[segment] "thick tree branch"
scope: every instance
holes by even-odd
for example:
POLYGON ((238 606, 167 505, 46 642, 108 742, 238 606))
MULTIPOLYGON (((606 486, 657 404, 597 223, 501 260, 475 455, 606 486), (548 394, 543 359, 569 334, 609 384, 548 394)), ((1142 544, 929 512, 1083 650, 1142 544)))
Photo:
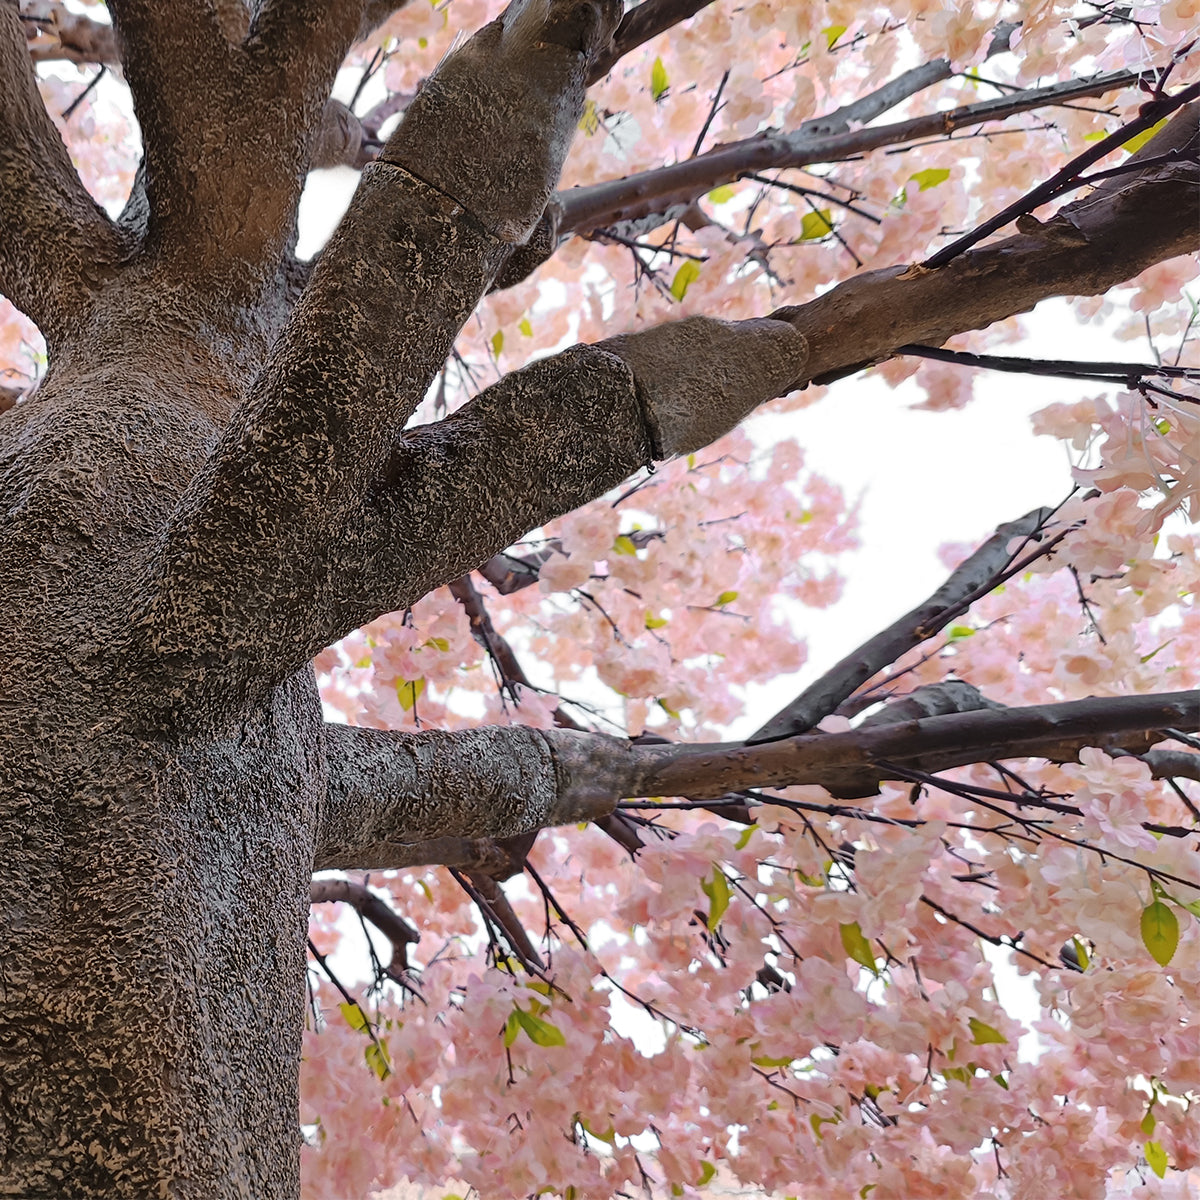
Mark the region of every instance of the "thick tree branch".
POLYGON ((936 633, 974 602, 1000 584, 1016 558, 1021 558, 1041 533, 1054 510, 1041 508, 997 528, 997 532, 950 574, 944 583, 923 602, 845 657, 746 740, 750 745, 804 733, 830 713, 872 677, 936 633), (1014 539, 1021 539, 1015 555, 1009 550, 1014 539))
POLYGON ((480 839, 504 838, 553 825, 584 821, 611 811, 612 803, 574 790, 556 767, 554 734, 521 727, 484 727, 459 733, 409 734, 327 725, 329 785, 316 843, 314 870, 387 868, 438 861, 491 875, 502 873, 509 856, 478 843, 480 839))
POLYGON ((111 273, 123 254, 122 240, 115 226, 88 195, 41 100, 26 47, 25 33, 15 8, 0 3, 0 291, 39 325, 50 344, 56 343, 88 307, 91 297, 111 273))
POLYGON ((589 71, 588 84, 594 83, 603 78, 621 58, 641 45, 678 24, 689 19, 714 1, 712 0, 644 0, 640 4, 626 12, 619 25, 609 48, 598 56, 589 71))

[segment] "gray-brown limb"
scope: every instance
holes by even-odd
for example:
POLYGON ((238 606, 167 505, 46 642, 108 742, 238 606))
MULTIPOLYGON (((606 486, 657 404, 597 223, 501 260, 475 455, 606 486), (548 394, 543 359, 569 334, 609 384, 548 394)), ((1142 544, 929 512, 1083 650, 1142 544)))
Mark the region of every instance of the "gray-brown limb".
POLYGON ((407 947, 418 942, 421 936, 408 922, 391 908, 386 901, 361 882, 343 879, 322 879, 312 881, 310 888, 310 902, 314 904, 339 902, 348 904, 355 909, 364 920, 370 922, 388 941, 392 949, 391 959, 384 970, 392 978, 399 978, 407 968, 407 947))
POLYGON ((1014 539, 1023 539, 1024 546, 1052 515, 1052 509, 1039 508, 1012 522, 999 526, 995 534, 953 571, 943 584, 926 600, 843 658, 746 740, 751 745, 805 732, 831 713, 869 679, 939 631, 966 604, 990 590, 1013 559, 1009 548, 1014 539))
POLYGON ((86 311, 90 298, 114 270, 125 250, 115 226, 87 193, 40 98, 17 10, 7 3, 0 4, 0 292, 37 323, 53 349, 86 311))

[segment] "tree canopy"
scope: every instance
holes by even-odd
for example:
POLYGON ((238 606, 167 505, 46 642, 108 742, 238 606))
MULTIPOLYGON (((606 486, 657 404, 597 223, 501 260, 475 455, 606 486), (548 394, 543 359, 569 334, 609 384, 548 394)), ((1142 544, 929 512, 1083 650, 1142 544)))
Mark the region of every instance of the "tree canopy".
MULTIPOLYGON (((437 1195, 910 1197, 1186 1197, 1200 1177, 1200 541, 1189 525, 1200 504, 1200 57, 1197 2, 969 4, 578 0, 108 0, 1 0, 0 22, 0 580, 11 620, 0 672, 0 1195, 362 1198, 405 1181, 437 1195), (862 371, 917 387, 926 409, 964 408, 981 370, 1073 381, 1075 399, 1038 410, 1033 428, 1068 448, 1060 494, 944 555, 945 580, 737 741, 760 687, 805 664, 805 611, 835 605, 857 538, 855 505, 790 436, 756 435, 752 413, 838 403, 839 380, 862 371), (1109 359, 1020 357, 1011 345, 1049 297, 1113 331, 1109 359), (300 195, 317 167, 361 172, 347 215, 313 259, 296 255, 300 195)), ((937 472, 918 442, 894 449, 917 472, 937 472)), ((846 416, 847 439, 871 439, 870 412, 846 416)))

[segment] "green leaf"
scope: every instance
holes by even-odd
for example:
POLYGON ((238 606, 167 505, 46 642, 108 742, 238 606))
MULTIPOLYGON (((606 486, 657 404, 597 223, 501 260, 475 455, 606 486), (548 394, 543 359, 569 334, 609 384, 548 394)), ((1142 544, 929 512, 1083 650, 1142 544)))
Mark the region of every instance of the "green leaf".
POLYGON ((441 637, 432 637, 423 644, 427 647, 432 647, 444 653, 449 651, 450 645, 448 639, 441 637))
POLYGON ((825 28, 821 31, 825 37, 827 44, 827 48, 831 49, 841 36, 846 32, 847 26, 843 25, 832 25, 825 28))
POLYGON ((1141 657, 1139 661, 1144 664, 1148 662, 1175 640, 1174 638, 1170 638, 1155 649, 1147 654, 1141 657))
POLYGON ((518 324, 518 329, 521 334, 526 337, 533 337, 533 327, 531 322, 528 317, 524 317, 518 324))
POLYGON ((497 357, 500 355, 504 344, 504 336, 503 331, 498 330, 493 336, 491 340, 491 346, 493 355, 497 357))
POLYGON ((1086 971, 1090 962, 1090 957, 1081 940, 1077 936, 1072 939, 1078 963, 1081 971, 1086 971))
POLYGON ((705 922, 710 931, 715 930, 728 907, 731 895, 727 878, 719 865, 714 865, 710 878, 701 882, 701 888, 710 900, 709 912, 705 922))
POLYGON ((1171 431, 1171 427, 1170 422, 1165 418, 1159 418, 1153 422, 1154 427, 1160 435, 1164 436, 1171 431))
POLYGON ((741 850, 745 848, 755 831, 755 825, 748 825, 739 836, 735 844, 735 849, 741 850))
POLYGON ((700 265, 692 259, 684 261, 678 269, 670 286, 670 292, 679 301, 683 300, 690 286, 700 274, 700 265))
POLYGON ((858 922, 840 924, 840 935, 843 946, 850 959, 865 967, 872 972, 876 972, 876 963, 868 941, 863 934, 858 922))
POLYGON ((391 1073, 390 1059, 385 1045, 381 1042, 373 1042, 365 1048, 364 1056, 367 1063, 381 1081, 387 1078, 391 1073))
POLYGON ((798 242, 820 240, 832 232, 831 210, 824 209, 809 212, 801 219, 801 230, 798 242))
POLYGON ((1178 920, 1168 905, 1159 900, 1155 900, 1143 910, 1140 923, 1142 940, 1147 950, 1159 965, 1164 967, 1169 964, 1178 945, 1179 937, 1179 927, 1178 920))
POLYGON ((971 1031, 973 1043, 977 1045, 990 1044, 1007 1044, 1008 1039, 995 1028, 971 1016, 969 1020, 969 1027, 971 1031))
POLYGON ((514 1008, 507 1018, 504 1030, 504 1044, 506 1048, 510 1048, 514 1043, 520 1031, 521 1027, 517 1015, 519 1010, 514 1008))
POLYGON ((755 1056, 750 1059, 753 1065, 763 1068, 776 1068, 789 1065, 794 1060, 794 1056, 755 1056))
POLYGON ((427 683, 423 677, 414 681, 398 680, 396 684, 397 696, 402 708, 406 711, 412 710, 425 689, 427 683))
POLYGON ((702 1187, 709 1183, 716 1175, 716 1167, 711 1163, 704 1160, 701 1164, 701 1169, 699 1178, 694 1186, 698 1187, 702 1187))
POLYGON ((1147 1110, 1140 1124, 1140 1128, 1144 1135, 1148 1138, 1152 1136, 1156 1125, 1156 1119, 1153 1112, 1153 1103, 1147 1110))
POLYGON ((920 192, 938 186, 949 178, 951 171, 946 168, 928 168, 911 174, 910 179, 918 183, 920 192))
POLYGON ((1122 144, 1122 148, 1130 154, 1135 153, 1151 140, 1166 124, 1168 118, 1164 117, 1149 129, 1135 135, 1126 142, 1122 144))
POLYGON ((951 643, 973 636, 977 631, 975 628, 964 625, 955 625, 951 627, 948 635, 948 639, 951 643))
POLYGON ((1107 132, 1103 130, 1099 130, 1084 134, 1083 141, 1091 143, 1101 141, 1108 136, 1107 132))
POLYGON ((535 1044, 542 1047, 562 1046, 566 1044, 565 1034, 552 1023, 519 1008, 514 1009, 517 1022, 535 1044))
POLYGON ((946 1078, 955 1080, 963 1083, 969 1085, 974 1076, 974 1070, 973 1066, 969 1065, 965 1067, 947 1067, 942 1069, 942 1075, 946 1078))
POLYGON ((712 202, 716 204, 726 203, 734 197, 735 193, 735 189, 730 185, 723 185, 714 189, 707 194, 707 198, 712 202))
POLYGON ((668 76, 661 57, 656 57, 652 67, 651 78, 651 89, 654 100, 659 101, 667 91, 669 84, 668 76))
POLYGON ((1009 1090, 1009 1086, 1005 1076, 1001 1073, 992 1076, 993 1081, 1005 1090, 1009 1090))
POLYGON ((655 617, 650 610, 646 610, 644 621, 644 625, 646 629, 651 630, 661 628, 669 623, 668 618, 660 617, 655 617))
POLYGON ((1159 1178, 1164 1178, 1169 1164, 1167 1154, 1160 1143, 1147 1140, 1143 1148, 1147 1163, 1159 1178))
POLYGON ((739 597, 739 592, 735 590, 724 591, 716 598, 715 607, 723 607, 735 601, 739 597))
POLYGON ((628 535, 619 535, 615 540, 613 544, 613 549, 616 554, 630 556, 636 556, 637 550, 636 545, 628 535))
POLYGON ((578 127, 589 137, 594 135, 600 127, 601 121, 598 107, 593 100, 589 99, 585 101, 583 112, 578 127))
POLYGON ((339 1009, 350 1028, 356 1031, 365 1031, 369 1029, 369 1022, 358 1003, 344 1002, 339 1004, 339 1009))

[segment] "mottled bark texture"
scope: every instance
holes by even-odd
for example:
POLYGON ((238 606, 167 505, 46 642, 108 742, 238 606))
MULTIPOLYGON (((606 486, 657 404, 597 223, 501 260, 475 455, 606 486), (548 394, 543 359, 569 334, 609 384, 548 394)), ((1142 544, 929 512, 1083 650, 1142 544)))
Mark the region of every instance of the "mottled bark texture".
MULTIPOLYGON (((685 450, 725 431, 756 403, 800 381, 1008 315, 1056 292, 1100 291, 1158 258, 1195 248, 1195 164, 1162 165, 1098 191, 1044 228, 968 254, 942 271, 900 270, 860 277, 807 306, 736 326, 705 319, 567 352, 509 376, 443 423, 402 431, 473 307, 530 234, 550 247, 556 218, 542 219, 596 64, 609 60, 621 7, 610 0, 522 0, 445 61, 386 146, 296 306, 290 248, 303 176, 321 141, 330 84, 353 36, 390 6, 321 0, 163 4, 155 0, 111 0, 116 43, 145 137, 145 160, 125 215, 114 224, 87 197, 39 101, 15 7, 0 1, 0 290, 40 323, 51 347, 48 375, 34 395, 0 412, 0 582, 7 640, 0 671, 0 1196, 289 1200, 298 1194, 297 1096, 306 915, 314 866, 368 867, 437 860, 503 872, 490 838, 602 815, 620 795, 829 776, 867 785, 884 770, 880 755, 929 766, 954 751, 1047 753, 1083 736, 1065 715, 986 712, 913 721, 908 742, 890 725, 821 749, 812 736, 746 749, 635 747, 585 734, 504 729, 416 738, 323 726, 309 656, 343 633, 476 565, 531 527, 602 492, 658 454, 685 450)), ((1104 709, 1111 732, 1182 723, 1180 700, 1149 709, 1104 709)), ((655 20, 690 8, 663 0, 655 20)))

